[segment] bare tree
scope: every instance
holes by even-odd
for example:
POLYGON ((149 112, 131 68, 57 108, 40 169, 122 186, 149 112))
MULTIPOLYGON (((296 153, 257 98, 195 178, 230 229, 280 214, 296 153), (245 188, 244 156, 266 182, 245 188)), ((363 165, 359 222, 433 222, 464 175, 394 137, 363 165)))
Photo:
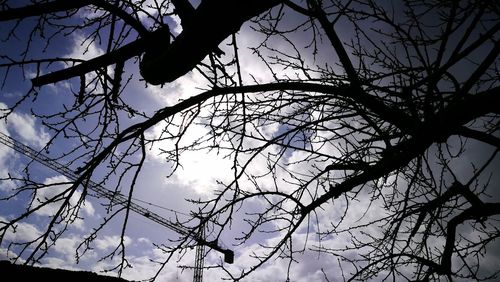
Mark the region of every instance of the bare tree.
MULTIPOLYGON (((18 185, 6 199, 28 192, 33 198, 23 213, 1 226, 1 237, 42 206, 57 201, 62 204, 39 239, 15 243, 24 246, 19 256, 30 262, 37 262, 64 232, 66 226, 81 214, 89 180, 129 192, 129 202, 149 148, 161 142, 162 154, 176 172, 186 152, 198 150, 216 151, 233 161, 232 181, 219 183, 219 189, 208 198, 191 201, 202 212, 193 216, 192 232, 206 225, 213 240, 226 236, 237 222, 246 223, 244 233, 236 235, 234 243, 244 245, 263 233, 278 239, 254 252, 255 263, 241 272, 220 264, 229 279, 243 279, 270 261, 285 260, 292 266, 303 252, 321 252, 337 257, 343 277, 351 280, 377 278, 417 280, 496 279, 499 269, 482 269, 483 257, 500 234, 498 223, 500 208, 498 184, 490 180, 498 163, 500 98, 498 77, 499 29, 499 5, 494 1, 220 1, 203 0, 196 9, 187 1, 57 1, 33 1, 20 7, 17 1, 2 1, 0 15, 4 52, 1 56, 5 88, 31 75, 32 87, 15 103, 2 110, 4 120, 17 109, 28 108, 52 135, 44 150, 56 151, 54 159, 79 167, 79 178, 52 198, 37 203, 36 192, 51 185, 37 182, 29 172, 4 178, 18 185), (192 70, 207 79, 198 94, 151 112, 142 112, 122 97, 138 68, 146 84, 165 85, 192 70), (101 56, 87 60, 57 56, 57 43, 67 41, 74 31, 82 32, 81 46, 100 45, 106 51, 101 56), (38 110, 35 101, 44 99, 41 90, 53 83, 66 83, 74 95, 61 99, 62 110, 38 110), (242 49, 237 32, 246 21, 247 31, 258 39, 242 59, 242 49), (185 133, 196 125, 210 132, 201 138, 186 143, 185 133), (180 34, 172 33, 172 15, 179 15, 183 29, 180 34), (266 66, 267 75, 249 71, 248 61, 266 66), (366 199, 369 205, 356 223, 351 217, 366 199), (332 238, 351 238, 344 244, 330 245, 332 238), (149 129, 163 125, 160 135, 147 134, 149 129), (311 235, 304 242, 297 244, 298 233, 311 235), (478 159, 465 158, 468 151, 482 154, 478 159), (55 150, 60 142, 72 143, 63 150, 55 150), (76 206, 70 199, 81 189, 76 206), (12 47, 20 43, 25 47, 22 52, 12 47)), ((127 223, 125 216, 120 247, 113 254, 121 254, 120 270, 127 265, 123 240, 127 223)), ((194 243, 186 237, 169 253, 194 243)), ((98 227, 83 243, 87 248, 102 227, 98 227)), ((102 225, 117 214, 130 209, 111 210, 102 225)))

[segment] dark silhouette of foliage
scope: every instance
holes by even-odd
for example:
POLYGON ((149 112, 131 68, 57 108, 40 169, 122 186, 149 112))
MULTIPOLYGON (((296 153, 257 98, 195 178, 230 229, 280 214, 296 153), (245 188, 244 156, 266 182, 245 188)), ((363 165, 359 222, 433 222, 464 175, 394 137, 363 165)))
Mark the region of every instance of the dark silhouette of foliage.
POLYGON ((43 268, 37 267, 16 265, 6 261, 0 261, 0 271, 5 274, 4 278, 10 279, 8 281, 18 280, 23 281, 64 281, 79 281, 112 282, 125 282, 125 279, 107 276, 98 275, 92 272, 80 271, 72 271, 60 269, 43 268))
MULTIPOLYGON (((232 161, 232 181, 221 182, 210 198, 191 201, 200 212, 185 226, 206 226, 213 241, 230 234, 233 223, 246 226, 233 243, 244 246, 263 233, 279 239, 253 253, 254 265, 238 272, 220 263, 228 279, 243 279, 270 261, 286 260, 291 266, 299 255, 310 251, 337 256, 341 275, 347 280, 382 278, 417 281, 466 279, 483 280, 498 278, 498 269, 482 269, 483 258, 499 235, 500 198, 493 180, 500 147, 500 99, 498 75, 500 7, 496 1, 319 1, 229 1, 203 0, 197 8, 185 0, 144 1, 57 1, 0 1, 3 45, 20 40, 26 49, 20 54, 12 52, 1 56, 5 88, 35 69, 30 89, 16 102, 1 111, 4 120, 17 108, 28 107, 50 132, 51 138, 44 149, 56 151, 55 159, 78 167, 79 179, 44 204, 62 200, 59 212, 50 220, 45 232, 33 241, 17 242, 24 250, 20 254, 28 263, 40 260, 76 217, 87 194, 86 183, 91 178, 116 189, 127 184, 130 202, 148 148, 161 142, 162 155, 172 166, 172 174, 181 166, 184 153, 199 150, 218 152, 232 161), (146 85, 166 85, 191 71, 205 77, 204 91, 165 107, 154 106, 154 113, 142 112, 121 95, 133 80, 130 73, 139 69, 146 85), (41 42, 48 51, 75 31, 84 32, 81 45, 101 44, 105 54, 86 60, 39 54, 41 42), (43 99, 42 90, 55 83, 69 83, 73 96, 60 111, 37 110, 33 101, 43 99), (248 56, 268 69, 266 77, 244 65, 237 33, 245 22, 256 39, 248 56), (185 133, 194 126, 202 126, 209 132, 200 139, 188 140, 185 133), (170 18, 174 14, 181 18, 182 32, 174 35, 170 18), (54 150, 64 137, 72 140, 70 149, 54 150), (84 189, 76 205, 69 200, 78 189, 84 189), (161 135, 153 136, 147 130, 163 125, 161 135), (349 238, 348 242, 329 245, 334 238, 349 238), (305 244, 296 237, 307 233, 305 244), (82 16, 83 11, 91 11, 92 16, 82 16)), ((48 186, 27 175, 11 175, 3 180, 17 183, 10 198, 24 193, 33 193, 48 186)), ((33 215, 39 205, 34 198, 26 210, 1 226, 0 239, 19 222, 33 215)), ((118 271, 128 265, 123 240, 127 223, 125 219, 120 246, 112 253, 122 257, 118 271)), ((174 248, 164 250, 173 253, 193 243, 187 236, 174 248)), ((80 246, 87 249, 102 227, 98 227, 80 246)), ((123 209, 110 209, 103 226, 123 209)))

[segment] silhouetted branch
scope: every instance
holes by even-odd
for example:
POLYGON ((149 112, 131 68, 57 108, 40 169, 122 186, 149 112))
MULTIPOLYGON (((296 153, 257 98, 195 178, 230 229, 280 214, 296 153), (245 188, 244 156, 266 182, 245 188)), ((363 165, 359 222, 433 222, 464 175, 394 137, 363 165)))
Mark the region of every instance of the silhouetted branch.
MULTIPOLYGON (((499 33, 498 6, 494 1, 366 1, 202 0, 196 9, 190 0, 127 1, 90 0, 62 1, 37 1, 19 9, 3 0, 0 20, 7 21, 0 64, 6 94, 2 102, 2 117, 14 123, 28 119, 51 134, 43 150, 69 167, 77 167, 69 188, 38 203, 37 193, 54 185, 38 181, 42 177, 29 163, 22 173, 5 161, 1 171, 8 171, 0 180, 15 189, 0 189, 0 201, 28 198, 26 209, 0 222, 0 241, 20 260, 39 261, 81 215, 78 209, 93 191, 87 191, 90 180, 111 187, 111 200, 100 199, 102 218, 77 247, 77 259, 82 259, 118 214, 125 216, 115 248, 99 257, 112 262, 109 270, 121 272, 132 263, 124 240, 131 227, 127 222, 139 177, 152 153, 164 158, 171 181, 180 186, 198 179, 181 179, 180 168, 189 170, 194 152, 221 158, 228 168, 219 169, 223 179, 203 180, 203 193, 188 201, 189 209, 197 211, 175 219, 183 227, 181 237, 165 245, 154 244, 166 257, 158 260, 157 279, 176 253, 186 254, 186 248, 200 243, 222 252, 229 261, 233 254, 218 241, 247 248, 235 253, 234 262, 245 261, 248 265, 231 268, 220 262, 206 267, 229 280, 253 279, 252 274, 276 259, 276 266, 284 266, 283 280, 296 280, 295 263, 314 252, 321 254, 321 275, 327 280, 405 280, 420 281, 497 279, 500 269, 487 270, 483 263, 500 235, 497 219, 500 212, 497 169, 500 144, 500 86, 498 80, 499 33), (52 203, 64 204, 55 214, 45 216, 47 224, 34 238, 12 241, 10 234, 52 203), (182 32, 176 36, 168 30, 174 14, 181 18, 182 32), (139 98, 140 86, 163 85, 148 92, 147 99, 139 98), (25 87, 20 76, 32 78, 32 87, 23 94, 15 90, 25 87), (79 58, 102 48, 105 54, 85 61, 79 58), (130 193, 120 201, 125 205, 115 209, 117 191, 130 193), (331 260, 342 270, 338 275, 327 267, 331 260), (195 236, 200 228, 207 228, 206 240, 195 236), (71 93, 48 102, 56 91, 71 93), (77 13, 82 7, 91 7, 92 15, 77 13), (160 91, 167 99, 149 99, 160 91), (71 193, 79 199, 77 205, 68 198, 71 193), (136 76, 133 57, 143 79, 136 76), (57 87, 37 88, 58 81, 57 87), (238 255, 247 255, 251 260, 239 260, 238 255), (196 75, 184 75, 195 69, 196 75)), ((11 134, 14 127, 9 123, 4 128, 11 134)))
POLYGON ((457 134, 461 135, 462 136, 474 139, 491 145, 495 147, 500 148, 500 138, 499 138, 487 133, 475 130, 465 127, 461 127, 457 129, 457 134))
POLYGON ((164 32, 162 30, 169 27, 164 27, 143 38, 138 39, 119 48, 103 55, 97 57, 68 68, 58 71, 53 72, 33 78, 32 83, 34 87, 38 87, 49 84, 69 79, 74 77, 83 75, 90 72, 98 70, 105 67, 116 63, 125 61, 135 56, 139 56, 141 54, 147 49, 146 46, 158 40, 163 40, 164 32))
POLYGON ((239 30, 242 24, 252 18, 281 3, 281 0, 268 0, 246 1, 235 2, 228 0, 221 1, 202 1, 192 16, 193 20, 183 24, 183 30, 172 43, 170 47, 163 52, 156 60, 141 65, 141 74, 147 82, 156 85, 171 82, 190 71, 205 57, 211 52, 226 38, 239 30))
POLYGON ((60 0, 54 0, 52 1, 44 2, 22 7, 3 10, 0 10, 0 22, 18 19, 23 19, 53 13, 76 9, 91 5, 101 8, 119 17, 126 23, 133 27, 142 36, 146 35, 148 31, 142 24, 142 23, 123 10, 103 0, 74 0, 70 1, 60 0))

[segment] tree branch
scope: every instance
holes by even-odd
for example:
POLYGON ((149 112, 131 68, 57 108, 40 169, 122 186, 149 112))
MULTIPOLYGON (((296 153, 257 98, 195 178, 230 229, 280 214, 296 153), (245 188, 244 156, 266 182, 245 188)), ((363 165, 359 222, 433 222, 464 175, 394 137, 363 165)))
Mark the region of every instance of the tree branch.
POLYGON ((439 114, 422 126, 420 133, 405 141, 389 149, 379 161, 361 174, 356 175, 333 187, 324 194, 315 200, 306 208, 306 213, 311 211, 333 198, 337 198, 343 193, 350 191, 358 186, 381 177, 393 171, 406 165, 413 159, 422 154, 432 143, 442 140, 443 136, 450 136, 456 128, 479 117, 491 112, 496 112, 500 103, 500 86, 458 101, 450 105, 439 114))
POLYGON ((144 37, 140 38, 117 49, 110 52, 83 62, 80 64, 61 70, 50 73, 33 78, 32 83, 34 87, 38 87, 52 83, 54 83, 83 75, 90 72, 98 70, 112 64, 125 61, 135 56, 139 56, 141 54, 151 45, 156 46, 155 42, 163 39, 164 34, 163 30, 169 27, 165 26, 160 28, 144 37))
POLYGON ((500 138, 499 138, 487 133, 471 129, 464 126, 461 127, 460 127, 456 130, 456 134, 469 138, 471 138, 482 142, 498 148, 500 148, 500 138))
POLYGON ((283 0, 247 0, 243 1, 223 0, 217 1, 202 1, 192 16, 193 20, 188 21, 187 25, 183 25, 183 30, 167 50, 160 54, 156 60, 141 64, 141 73, 145 80, 153 85, 157 85, 173 81, 190 71, 211 52, 216 49, 221 42, 230 35, 237 32, 241 28, 242 24, 252 18, 281 3, 283 0))
POLYGON ((481 220, 484 218, 494 215, 500 214, 500 203, 484 203, 484 204, 472 206, 461 213, 449 221, 447 228, 447 234, 446 241, 444 249, 441 260, 441 265, 442 269, 437 269, 445 274, 451 273, 451 261, 453 252, 455 245, 456 233, 456 229, 459 224, 461 224, 467 220, 481 220))
POLYGON ((103 0, 55 0, 44 3, 40 3, 19 8, 16 8, 0 11, 0 22, 18 19, 22 19, 30 17, 39 16, 46 14, 70 10, 73 9, 79 9, 85 6, 92 5, 103 9, 121 18, 124 22, 132 27, 142 36, 148 34, 148 30, 142 25, 142 23, 123 10, 103 0))
POLYGON ((315 0, 311 0, 313 1, 309 1, 313 7, 313 11, 331 43, 337 54, 341 63, 345 70, 349 79, 352 83, 358 87, 360 87, 359 82, 359 78, 355 69, 341 41, 336 32, 332 23, 328 20, 327 16, 323 10, 315 0))

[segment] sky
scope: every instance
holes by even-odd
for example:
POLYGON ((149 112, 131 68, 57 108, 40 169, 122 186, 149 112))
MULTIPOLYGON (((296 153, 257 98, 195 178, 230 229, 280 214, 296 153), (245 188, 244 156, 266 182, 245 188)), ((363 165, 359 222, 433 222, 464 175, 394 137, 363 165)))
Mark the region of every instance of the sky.
MULTIPOLYGON (((229 182, 232 177, 231 168, 234 163, 221 152, 203 150, 187 152, 181 158, 182 166, 170 178, 171 166, 160 153, 160 149, 173 145, 167 142, 158 143, 149 149, 134 196, 140 204, 167 218, 183 218, 195 208, 187 199, 202 199, 208 197, 218 186, 217 181, 229 182)), ((87 251, 77 263, 75 253, 84 237, 94 228, 98 227, 105 214, 102 200, 87 196, 81 212, 83 219, 76 219, 40 263, 48 267, 90 270, 100 272, 117 264, 118 256, 101 261, 98 260, 116 248, 119 238, 123 216, 118 216, 99 232, 100 236, 93 242, 92 249, 87 251)), ((285 281, 288 270, 293 281, 327 281, 341 281, 343 270, 346 274, 354 269, 346 267, 340 269, 337 258, 329 254, 312 251, 320 242, 308 233, 304 225, 294 236, 294 244, 307 246, 306 251, 297 255, 297 261, 290 266, 286 260, 273 260, 265 264, 245 281, 285 281)), ((124 270, 123 278, 139 281, 154 274, 158 268, 151 260, 161 261, 165 259, 165 254, 153 245, 172 246, 179 235, 136 214, 130 214, 125 240, 127 259, 134 267, 124 270)), ((70 93, 76 87, 70 83, 59 83, 42 88, 36 100, 26 102, 13 112, 6 123, 0 123, 0 132, 10 135, 35 149, 41 149, 51 139, 51 132, 32 116, 30 110, 35 107, 38 112, 53 112, 66 103, 72 103, 74 97, 70 93)), ((197 72, 191 72, 175 81, 162 87, 149 85, 146 89, 143 82, 139 81, 138 66, 130 61, 126 65, 126 73, 135 76, 121 97, 136 108, 150 114, 159 109, 200 93, 200 87, 207 87, 207 81, 197 72)), ((321 223, 345 216, 344 225, 361 225, 380 216, 383 212, 377 201, 372 202, 370 192, 362 191, 358 196, 356 206, 344 214, 347 205, 340 198, 337 205, 327 205, 317 215, 321 223)), ((273 81, 272 76, 265 65, 254 59, 251 48, 262 39, 246 24, 237 35, 244 83, 273 81)), ((255 261, 252 257, 252 252, 261 252, 260 244, 271 245, 280 238, 272 234, 262 234, 250 240, 244 245, 233 245, 230 235, 238 234, 247 227, 242 220, 235 219, 232 230, 222 238, 221 244, 235 251, 235 264, 228 267, 235 272, 250 267, 255 261)), ((44 41, 37 41, 40 51, 32 55, 71 57, 86 59, 96 57, 104 52, 103 45, 92 44, 88 46, 80 44, 84 35, 82 31, 76 31, 42 53, 44 41)), ((58 208, 55 204, 38 210, 34 216, 19 224, 16 232, 7 233, 7 241, 29 240, 39 233, 50 215, 58 208)), ((195 249, 187 249, 179 253, 161 272, 158 281, 192 281, 192 271, 177 266, 193 266, 195 249)), ((5 87, 0 92, 0 109, 5 109, 30 88, 29 78, 35 74, 35 69, 28 66, 25 70, 26 79, 21 82, 19 70, 12 70, 5 87)), ((5 147, 0 145, 0 175, 19 174, 29 160, 5 147)), ((45 184, 67 182, 67 178, 33 162, 29 167, 33 177, 45 184)), ((26 203, 26 197, 19 196, 0 205, 0 222, 8 219, 21 211, 26 203)), ((321 239, 321 244, 330 248, 342 248, 351 243, 351 238, 345 234, 321 239)), ((194 124, 186 133, 184 142, 188 143, 206 135, 208 130, 201 125, 194 124)), ((337 59, 328 57, 331 50, 320 50, 316 58, 307 55, 304 62, 312 64, 337 59)), ((482 160, 488 148, 484 149, 478 144, 472 144, 480 149, 465 154, 466 160, 482 160)), ((68 186, 55 185, 36 193, 38 198, 48 197, 68 186)), ((204 270, 204 281, 219 281, 223 273, 217 269, 204 270)), ((266 157, 256 159, 249 172, 258 176, 266 165, 266 157)), ((500 260, 500 253, 488 252, 484 260, 486 269, 494 268, 494 262, 500 260)), ((308 35, 298 32, 291 38, 305 49, 310 39, 308 35)), ((214 265, 221 262, 222 256, 216 252, 210 252, 205 259, 205 265, 214 265)), ((146 132, 146 137, 158 137, 165 125, 163 121, 146 132)), ((259 201, 250 201, 242 208, 242 212, 259 210, 259 201)), ((277 40, 274 44, 277 49, 287 52, 294 52, 286 42, 277 40)), ((8 52, 16 52, 21 49, 24 42, 12 40, 8 52)), ((305 156, 293 151, 284 162, 293 163, 305 156)), ((179 19, 174 17, 168 20, 175 33, 180 32, 179 19)), ((0 260, 12 257, 5 245, 0 245, 0 260)), ((276 125, 265 128, 263 132, 271 137, 281 129, 276 125)), ((11 183, 1 183, 0 195, 6 195, 13 187, 11 183)), ((294 171, 307 171, 309 164, 302 164, 289 168, 294 171)), ((283 69, 278 72, 281 76, 297 76, 293 71, 283 69)), ((373 226, 364 231, 374 234, 381 232, 381 227, 373 226)), ((227 39, 219 47, 230 52, 231 48, 227 39)), ((61 142, 61 147, 50 149, 57 153, 70 146, 61 142)), ((273 185, 271 179, 265 177, 259 180, 264 185, 273 185)), ((9 27, 0 25, 0 36, 4 36, 9 27)), ((46 72, 61 68, 60 64, 53 64, 46 72)), ((277 148, 270 146, 265 153, 275 153, 277 148)), ((500 183, 498 175, 493 175, 492 183, 500 183)), ((462 165, 457 159, 456 167, 459 172, 462 165)), ((79 194, 75 194, 72 204, 76 204, 79 194)), ((336 148, 321 148, 328 153, 336 148)), ((328 229, 327 224, 314 227, 328 229)), ((500 198, 500 191, 491 197, 500 198)), ((464 178, 469 170, 463 169, 464 178)), ((252 184, 243 182, 248 188, 252 184)))
MULTIPOLYGON (((230 181, 232 161, 215 152, 199 151, 185 153, 182 158, 182 166, 173 177, 167 178, 171 166, 157 153, 161 145, 151 148, 140 176, 134 197, 144 206, 167 218, 182 217, 194 207, 186 200, 206 197, 217 187, 216 180, 230 181)), ((40 262, 42 266, 57 268, 90 270, 98 272, 113 267, 119 257, 97 262, 98 258, 107 254, 116 247, 121 229, 121 217, 108 224, 93 243, 93 249, 88 252, 76 263, 75 252, 85 235, 99 224, 105 214, 101 200, 87 196, 81 212, 84 219, 77 219, 40 262)), ((152 244, 173 245, 170 241, 179 238, 177 234, 138 215, 132 214, 128 224, 125 244, 127 248, 127 259, 134 267, 124 271, 123 277, 132 280, 140 280, 154 275, 158 268, 151 260, 161 261, 166 256, 152 244)), ((41 149, 51 138, 51 132, 29 113, 32 107, 39 112, 48 112, 65 103, 70 103, 74 97, 69 93, 75 86, 64 82, 42 88, 36 101, 21 106, 8 118, 7 123, 0 123, 0 131, 37 150, 41 149)), ((199 87, 208 84, 199 73, 192 72, 172 83, 163 87, 149 86, 144 89, 144 84, 137 80, 138 75, 136 63, 127 62, 126 73, 134 74, 135 78, 121 97, 142 111, 149 112, 199 93, 199 87)), ((82 31, 76 31, 66 38, 52 45, 45 52, 36 52, 32 55, 69 57, 88 59, 104 53, 103 47, 96 44, 80 45, 84 35, 82 31)), ((241 59, 245 82, 250 80, 249 72, 260 82, 273 80, 266 67, 250 58, 251 51, 245 48, 260 40, 246 25, 238 35, 238 43, 241 49, 241 59)), ((291 271, 295 281, 320 280, 324 275, 321 271, 322 265, 327 273, 331 272, 332 256, 307 253, 299 267, 294 267, 291 271)), ((41 209, 33 216, 19 224, 15 233, 10 231, 6 237, 7 241, 29 240, 40 234, 47 217, 55 212, 58 207, 55 203, 41 209)), ((29 78, 33 77, 36 70, 27 66, 25 80, 19 81, 19 70, 12 70, 8 77, 6 85, 1 91, 0 108, 4 109, 9 106, 30 88, 29 78)), ((189 249, 182 252, 163 269, 157 281, 192 281, 192 271, 177 266, 194 266, 194 250, 189 249)), ((18 172, 29 162, 27 158, 0 145, 0 172, 2 176, 18 172)), ((273 236, 264 235, 251 241, 251 245, 230 247, 237 253, 233 269, 248 267, 252 261, 248 256, 255 250, 259 249, 258 243, 273 243, 273 236)), ((287 263, 277 261, 265 265, 251 277, 251 281, 269 281, 278 276, 286 277, 287 263)), ((67 178, 36 163, 31 163, 30 169, 36 179, 45 184, 67 182, 67 178)), ((26 204, 26 197, 19 196, 0 206, 0 221, 5 220, 20 212, 26 204)), ((207 129, 195 124, 187 133, 186 140, 193 140, 207 133, 207 129)), ((69 186, 59 185, 37 192, 36 198, 49 197, 69 186)), ((219 281, 222 274, 216 270, 204 270, 204 281, 219 281)), ((218 252, 211 252, 205 259, 205 266, 220 263, 222 258, 218 252)), ((9 44, 9 55, 21 49, 25 43, 21 40, 12 40, 9 44)), ((10 258, 17 250, 8 250, 4 243, 0 248, 0 259, 10 258)), ((14 185, 2 182, 0 193, 7 195, 14 185)), ((162 123, 146 133, 156 137, 162 130, 162 123)), ((180 32, 179 18, 173 18, 173 31, 180 32)), ((0 35, 5 36, 9 26, 0 27, 0 35)), ((298 243, 305 240, 305 234, 296 234, 298 243)), ((276 132, 278 127, 267 129, 270 135, 276 132)), ((235 224, 234 230, 245 225, 240 222, 235 224)), ((72 204, 76 204, 79 192, 72 199, 72 204)), ((55 64, 51 69, 59 69, 62 64, 55 64)), ((43 40, 34 42, 42 48, 43 40)), ((220 48, 229 49, 225 45, 226 41, 220 48)), ((41 69, 42 74, 51 70, 41 69)), ((23 37, 25 30, 18 32, 23 37)))

